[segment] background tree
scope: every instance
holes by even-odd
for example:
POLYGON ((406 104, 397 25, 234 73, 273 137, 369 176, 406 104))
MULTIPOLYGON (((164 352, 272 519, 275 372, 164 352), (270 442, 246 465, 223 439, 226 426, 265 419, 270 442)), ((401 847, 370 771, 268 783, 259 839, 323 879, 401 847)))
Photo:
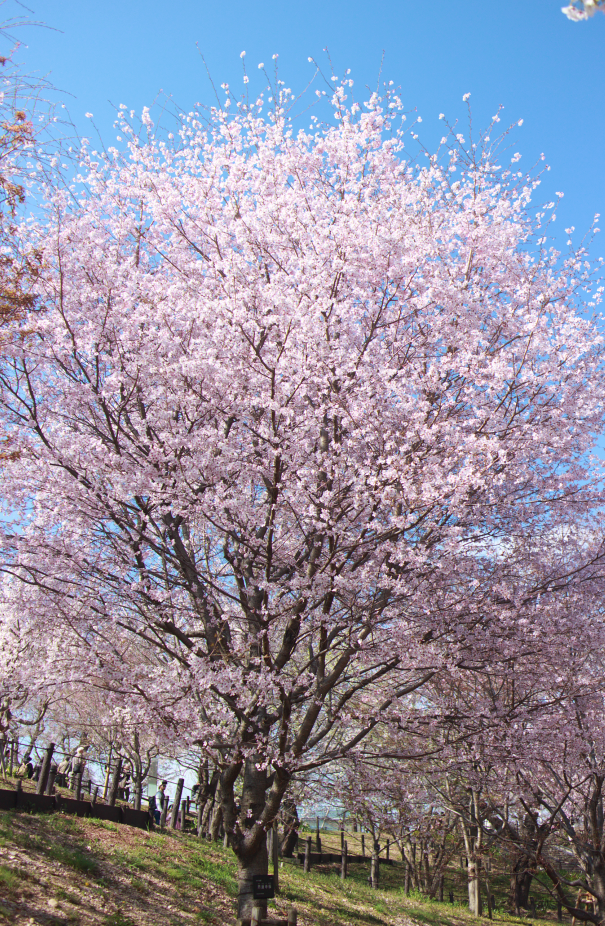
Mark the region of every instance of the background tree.
MULTIPOLYGON (((37 301, 32 289, 39 267, 39 257, 34 251, 27 255, 20 249, 16 234, 18 217, 23 215, 26 199, 43 178, 45 184, 61 186, 57 155, 62 153, 51 87, 46 80, 28 73, 19 59, 21 44, 17 37, 27 27, 44 27, 41 23, 32 21, 22 13, 27 9, 11 0, 1 0, 0 5, 0 82, 0 353, 9 353, 14 349, 13 337, 20 341, 33 323, 31 315, 37 301), (27 319, 17 335, 9 333, 9 324, 27 319)), ((0 434, 0 459, 19 451, 8 434, 0 434)))

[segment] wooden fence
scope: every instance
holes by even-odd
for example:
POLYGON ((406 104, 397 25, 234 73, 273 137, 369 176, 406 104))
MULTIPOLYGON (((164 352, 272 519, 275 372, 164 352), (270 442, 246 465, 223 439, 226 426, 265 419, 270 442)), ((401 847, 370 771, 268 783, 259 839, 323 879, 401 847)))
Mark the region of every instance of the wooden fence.
POLYGON ((93 801, 80 800, 64 797, 59 794, 52 795, 29 792, 17 786, 17 789, 0 789, 0 810, 15 810, 21 812, 43 812, 47 813, 57 811, 82 817, 90 817, 149 830, 152 826, 152 821, 148 811, 136 810, 128 806, 117 805, 113 806, 93 801))

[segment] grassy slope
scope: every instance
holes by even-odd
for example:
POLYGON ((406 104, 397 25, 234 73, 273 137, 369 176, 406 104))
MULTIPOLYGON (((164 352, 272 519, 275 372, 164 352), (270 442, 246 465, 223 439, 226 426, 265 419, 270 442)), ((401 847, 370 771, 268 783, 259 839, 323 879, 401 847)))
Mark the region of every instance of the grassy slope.
MULTIPOLYGON (((0 813, 0 923, 98 926, 162 926, 203 923, 225 926, 235 923, 233 915, 236 887, 234 859, 230 851, 179 833, 147 833, 132 828, 56 814, 42 815, 0 813)), ((381 890, 371 891, 367 884, 368 867, 351 865, 351 877, 343 883, 329 866, 305 875, 300 867, 286 859, 280 871, 281 893, 272 907, 285 912, 292 903, 299 909, 299 926, 408 926, 413 922, 430 926, 476 926, 477 920, 469 915, 464 906, 427 902, 417 897, 404 898, 401 867, 381 867, 381 890)), ((456 895, 462 898, 463 872, 451 872, 446 880, 446 892, 457 883, 456 895)), ((323 840, 326 850, 340 845, 338 835, 323 840)), ((499 924, 520 922, 498 912, 494 918, 499 924)))

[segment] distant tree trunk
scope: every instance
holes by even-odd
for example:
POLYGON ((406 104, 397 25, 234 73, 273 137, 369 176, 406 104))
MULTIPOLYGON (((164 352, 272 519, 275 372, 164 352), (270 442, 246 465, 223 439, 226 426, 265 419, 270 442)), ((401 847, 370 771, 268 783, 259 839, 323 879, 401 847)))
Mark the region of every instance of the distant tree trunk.
MULTIPOLYGON (((143 782, 143 772, 141 759, 137 750, 133 755, 132 770, 133 800, 134 807, 137 811, 141 809, 143 782)), ((136 744, 138 750, 138 741, 136 744)))
POLYGON ((511 873, 510 882, 510 905, 512 910, 516 916, 520 915, 522 909, 528 909, 529 899, 529 893, 533 878, 532 861, 527 855, 520 855, 514 865, 511 873))
POLYGON ((113 743, 110 743, 109 752, 107 762, 104 784, 103 791, 103 800, 107 799, 109 784, 110 783, 111 767, 113 748, 113 743))
POLYGON ((468 862, 468 896, 469 912, 478 917, 482 915, 481 880, 481 858, 483 845, 483 830, 481 825, 480 800, 480 793, 473 789, 470 794, 468 821, 460 820, 460 824, 468 862))
POLYGON ((217 787, 219 780, 219 772, 215 769, 211 777, 209 774, 208 761, 201 763, 198 772, 198 781, 200 785, 198 796, 198 836, 205 837, 209 829, 209 821, 216 795, 217 787))
POLYGON ((205 801, 201 815, 199 836, 206 836, 209 832, 209 821, 213 806, 214 800, 212 797, 208 797, 205 801))
POLYGON ((380 876, 380 861, 378 844, 375 840, 371 861, 371 874, 370 878, 371 882, 371 887, 376 890, 379 886, 380 876))
POLYGON ((529 895, 534 873, 534 861, 538 834, 535 821, 528 812, 518 827, 520 828, 516 834, 517 853, 513 856, 514 862, 510 879, 510 907, 515 915, 520 915, 522 910, 529 908, 529 895))
POLYGON ((594 866, 592 875, 589 880, 589 883, 596 896, 594 897, 595 905, 595 912, 598 914, 600 922, 603 922, 605 915, 605 867, 602 856, 594 866))
POLYGON ((423 847, 422 852, 422 862, 423 890, 425 894, 430 895, 431 883, 430 871, 431 867, 430 862, 430 855, 426 847, 423 847))
POLYGON ((298 839, 299 819, 296 804, 293 799, 285 799, 283 803, 282 817, 283 823, 283 837, 281 845, 281 853, 283 857, 292 858, 298 839))
POLYGON ((474 852, 469 856, 468 865, 468 887, 469 911, 474 915, 478 917, 482 916, 482 903, 480 879, 480 872, 481 868, 480 859, 474 852))
POLYGON ((215 842, 219 840, 221 826, 223 821, 223 812, 221 804, 217 801, 213 814, 211 828, 211 839, 215 842))

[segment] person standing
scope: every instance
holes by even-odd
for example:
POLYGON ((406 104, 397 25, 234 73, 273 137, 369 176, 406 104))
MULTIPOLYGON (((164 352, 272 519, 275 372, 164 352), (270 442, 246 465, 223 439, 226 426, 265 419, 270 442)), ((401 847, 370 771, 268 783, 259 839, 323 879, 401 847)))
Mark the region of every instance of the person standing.
POLYGON ((162 811, 164 807, 164 803, 166 799, 166 795, 165 791, 167 784, 167 780, 162 780, 157 790, 156 799, 159 803, 160 809, 162 811))

